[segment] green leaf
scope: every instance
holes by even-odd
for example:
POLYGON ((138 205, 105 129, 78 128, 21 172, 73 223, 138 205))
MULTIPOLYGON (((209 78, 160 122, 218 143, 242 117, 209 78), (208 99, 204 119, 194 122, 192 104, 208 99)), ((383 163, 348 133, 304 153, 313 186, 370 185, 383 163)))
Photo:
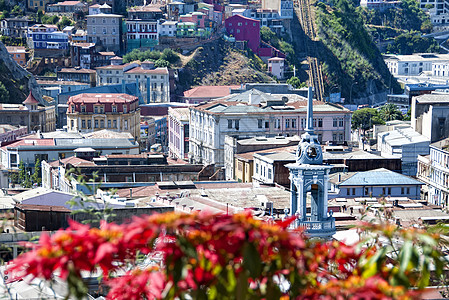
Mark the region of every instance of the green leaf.
POLYGON ((248 275, 246 270, 244 270, 239 274, 237 282, 235 299, 238 300, 246 300, 247 298, 249 285, 248 282, 248 275))
POLYGON ((261 274, 262 270, 262 262, 259 254, 257 250, 254 245, 250 243, 246 243, 244 246, 243 253, 243 267, 249 271, 250 277, 254 278, 258 278, 261 274))
POLYGON ((399 271, 402 272, 406 271, 408 268, 412 254, 413 245, 411 241, 405 241, 399 255, 399 259, 400 265, 399 271))

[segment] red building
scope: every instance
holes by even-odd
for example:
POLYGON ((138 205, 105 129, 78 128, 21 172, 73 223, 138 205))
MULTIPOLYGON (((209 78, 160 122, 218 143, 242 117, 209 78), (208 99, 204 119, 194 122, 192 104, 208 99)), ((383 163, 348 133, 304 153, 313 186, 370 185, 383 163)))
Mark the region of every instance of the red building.
POLYGON ((67 119, 68 131, 90 132, 105 129, 122 132, 129 132, 137 139, 140 135, 140 114, 139 101, 137 97, 125 94, 91 93, 93 94, 81 94, 70 97, 68 101, 67 119))
POLYGON ((260 38, 260 21, 239 15, 235 15, 225 20, 225 27, 228 35, 234 37, 238 41, 247 41, 248 46, 255 54, 259 54, 260 38))

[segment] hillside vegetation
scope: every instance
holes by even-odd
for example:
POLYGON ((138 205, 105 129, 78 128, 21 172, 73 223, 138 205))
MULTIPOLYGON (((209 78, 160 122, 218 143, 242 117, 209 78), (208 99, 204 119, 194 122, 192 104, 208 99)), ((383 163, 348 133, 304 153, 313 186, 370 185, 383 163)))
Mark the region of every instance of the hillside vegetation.
POLYGON ((271 82, 274 80, 265 73, 266 66, 260 58, 255 55, 249 50, 237 50, 223 40, 219 40, 205 44, 201 47, 197 48, 191 58, 179 72, 179 89, 186 90, 193 86, 200 85, 237 85, 242 83, 263 82, 271 82))

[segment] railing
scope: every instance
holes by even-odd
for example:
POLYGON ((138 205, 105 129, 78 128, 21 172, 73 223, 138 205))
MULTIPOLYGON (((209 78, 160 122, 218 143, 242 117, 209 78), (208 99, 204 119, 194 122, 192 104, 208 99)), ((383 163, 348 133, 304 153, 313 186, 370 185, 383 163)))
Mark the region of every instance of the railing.
POLYGON ((297 227, 305 229, 307 233, 313 234, 316 233, 331 233, 336 231, 335 226, 335 220, 332 216, 328 218, 320 221, 310 221, 310 218, 307 218, 307 220, 297 220, 296 223, 297 227))

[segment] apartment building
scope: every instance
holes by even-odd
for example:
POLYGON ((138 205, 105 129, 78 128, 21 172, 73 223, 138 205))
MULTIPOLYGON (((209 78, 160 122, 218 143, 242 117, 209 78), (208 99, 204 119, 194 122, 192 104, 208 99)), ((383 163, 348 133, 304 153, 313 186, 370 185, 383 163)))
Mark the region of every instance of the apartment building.
POLYGON ((87 41, 100 44, 104 47, 109 51, 114 51, 116 52, 121 50, 121 29, 122 23, 121 21, 123 17, 122 15, 100 13, 100 14, 86 16, 87 20, 87 41))
POLYGON ((189 126, 190 112, 189 108, 169 108, 168 113, 168 118, 167 122, 168 128, 168 139, 169 157, 176 159, 187 159, 189 150, 189 126))
POLYGON ((139 102, 137 97, 125 94, 113 94, 93 93, 91 94, 81 94, 70 97, 68 101, 67 120, 67 125, 68 131, 75 132, 92 132, 106 129, 121 132, 128 132, 132 134, 134 138, 139 139, 140 135, 140 113, 139 102))
MULTIPOLYGON (((240 94, 235 94, 190 108, 190 147, 189 159, 194 162, 224 166, 224 146, 225 136, 242 137, 265 136, 271 137, 279 135, 299 135, 303 133, 306 125, 306 98, 293 94, 268 94, 253 89, 240 94)), ((318 101, 314 101, 314 127, 320 142, 343 143, 350 140, 351 112, 341 106, 318 101)))

